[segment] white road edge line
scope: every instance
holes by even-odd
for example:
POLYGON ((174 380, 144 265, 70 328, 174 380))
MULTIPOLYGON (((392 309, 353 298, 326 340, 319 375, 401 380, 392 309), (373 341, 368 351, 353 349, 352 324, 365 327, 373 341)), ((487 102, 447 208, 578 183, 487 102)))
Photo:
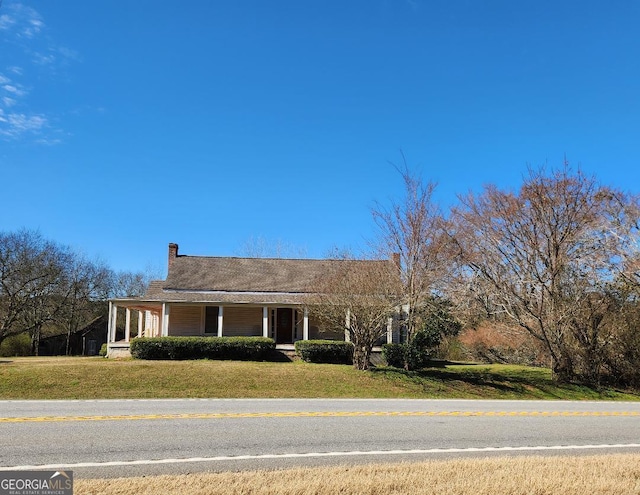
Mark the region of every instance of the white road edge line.
POLYGON ((460 453, 494 453, 581 450, 630 449, 640 449, 640 443, 632 444, 567 445, 549 446, 489 447, 416 449, 404 450, 390 450, 302 453, 245 455, 184 458, 180 459, 166 459, 123 461, 69 463, 0 467, 0 471, 27 470, 65 468, 92 468, 149 465, 194 463, 248 460, 312 458, 334 457, 376 456, 399 455, 416 455, 460 453))

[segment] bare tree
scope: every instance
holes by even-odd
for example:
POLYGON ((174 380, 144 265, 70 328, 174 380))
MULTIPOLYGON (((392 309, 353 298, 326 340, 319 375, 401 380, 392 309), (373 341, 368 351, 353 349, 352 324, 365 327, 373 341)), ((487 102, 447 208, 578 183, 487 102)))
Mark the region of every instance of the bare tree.
POLYGON ((622 282, 640 295, 640 196, 636 194, 631 194, 616 190, 609 189, 606 191, 607 197, 605 215, 607 219, 607 234, 614 239, 618 247, 618 251, 621 257, 619 266, 620 270, 619 275, 622 282))
POLYGON ((417 332, 422 329, 432 314, 438 310, 436 295, 441 293, 442 285, 450 270, 451 260, 451 251, 448 237, 446 233, 444 218, 440 209, 432 198, 437 185, 431 181, 424 183, 422 179, 410 171, 405 160, 402 168, 396 167, 404 182, 404 197, 399 201, 394 201, 387 207, 377 204, 372 213, 380 232, 379 247, 384 256, 395 258, 399 270, 402 287, 403 322, 406 333, 405 338, 409 342, 417 332))
POLYGON ((58 320, 60 324, 66 331, 66 354, 69 355, 71 351, 70 344, 72 335, 81 328, 100 315, 106 313, 106 301, 109 296, 111 272, 107 266, 98 261, 90 261, 79 255, 74 255, 67 268, 66 281, 67 303, 58 320))
POLYGON ((144 295, 148 287, 151 280, 161 278, 153 270, 149 269, 150 270, 137 272, 125 271, 116 272, 111 271, 109 275, 108 286, 109 297, 138 297, 144 295))
POLYGON ((7 337, 28 332, 32 342, 32 353, 37 355, 41 336, 50 333, 67 333, 67 354, 69 350, 69 337, 80 327, 106 311, 106 300, 110 297, 132 297, 141 295, 145 292, 150 280, 156 274, 151 268, 145 272, 114 272, 102 263, 88 260, 68 247, 43 238, 39 232, 24 229, 16 232, 0 232, 0 343, 7 337))
POLYGON ((627 279, 621 278, 613 294, 618 304, 614 308, 606 322, 608 345, 601 358, 604 362, 602 364, 610 375, 618 383, 623 386, 630 386, 640 389, 640 333, 638 329, 640 325, 640 298, 635 284, 630 284, 627 279))
POLYGON ((241 255, 254 258, 307 258, 307 250, 302 247, 298 247, 288 242, 281 239, 270 239, 260 236, 255 237, 251 236, 240 249, 241 255))
POLYGON ((40 340, 43 335, 43 331, 58 331, 60 320, 75 304, 73 270, 77 256, 70 248, 51 241, 45 241, 43 251, 32 261, 40 270, 43 275, 42 284, 31 292, 30 303, 28 304, 21 320, 23 330, 29 333, 32 343, 32 355, 38 355, 40 340))
POLYGON ((488 312, 502 314, 530 332, 533 336, 543 342, 552 357, 555 376, 562 381, 576 376, 577 348, 589 365, 580 364, 581 372, 595 372, 597 367, 595 360, 603 343, 600 328, 609 304, 606 297, 606 287, 620 270, 621 245, 612 233, 616 228, 609 213, 614 201, 621 196, 618 192, 601 186, 595 180, 579 171, 574 174, 566 167, 546 175, 543 170, 531 170, 517 193, 503 191, 488 185, 480 196, 469 194, 461 199, 461 206, 453 210, 454 233, 466 270, 462 272, 471 295, 483 300, 488 312))
POLYGON ((377 341, 386 334, 389 321, 397 312, 401 298, 397 269, 391 260, 363 260, 344 259, 328 262, 326 274, 313 287, 314 295, 308 297, 307 303, 310 313, 321 322, 324 328, 336 331, 345 330, 354 346, 353 364, 356 369, 367 370, 370 366, 370 359, 372 350, 377 341))
POLYGON ((44 325, 54 321, 64 302, 59 296, 59 290, 63 281, 64 270, 69 254, 68 250, 50 241, 45 240, 37 231, 21 230, 16 232, 0 233, 0 342, 8 336, 26 332, 31 335, 33 352, 37 352, 40 334, 44 325))

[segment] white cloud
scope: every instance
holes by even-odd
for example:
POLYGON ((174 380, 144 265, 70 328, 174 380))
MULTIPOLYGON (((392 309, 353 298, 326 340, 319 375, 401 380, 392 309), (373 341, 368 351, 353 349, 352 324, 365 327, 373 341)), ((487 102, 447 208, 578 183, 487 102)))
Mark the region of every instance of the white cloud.
POLYGON ((28 93, 23 86, 13 81, 9 78, 0 73, 0 101, 2 106, 9 108, 18 104, 28 93))
POLYGON ((46 55, 38 52, 37 52, 33 54, 33 62, 39 65, 52 65, 56 60, 56 59, 55 55, 51 54, 46 55))
POLYGON ((18 34, 27 38, 32 38, 36 36, 41 32, 45 25, 40 15, 36 10, 20 3, 10 5, 12 8, 18 21, 18 34))
POLYGON ((1 105, 7 108, 14 106, 18 102, 18 98, 26 95, 26 91, 22 89, 19 85, 15 85, 11 79, 0 73, 0 99, 1 105))
POLYGON ((13 85, 9 84, 4 84, 3 88, 6 92, 10 93, 16 96, 23 96, 27 93, 26 92, 19 88, 13 85))
POLYGON ((58 138, 42 138, 35 141, 39 144, 52 146, 55 145, 62 143, 62 140, 58 138))
POLYGON ((45 25, 40 14, 34 9, 19 2, 8 3, 6 9, 9 11, 0 15, 0 30, 5 31, 14 31, 16 35, 21 38, 32 38, 38 35, 43 29, 45 25))
POLYGON ((0 11, 0 52, 3 56, 0 67, 0 140, 25 140, 43 144, 57 144, 65 134, 59 127, 59 119, 54 115, 49 115, 40 108, 34 108, 34 103, 30 98, 31 92, 38 89, 37 85, 46 80, 59 77, 70 61, 76 61, 80 58, 74 50, 60 45, 53 39, 44 19, 37 10, 29 6, 27 0, 10 0, 4 2, 0 11))
POLYGON ((79 60, 79 55, 77 51, 68 48, 63 46, 59 46, 56 51, 66 59, 75 60, 79 60))
MULTIPOLYGON (((38 18, 33 18, 29 20, 29 24, 31 25, 31 28, 38 31, 44 27, 44 23, 38 18)), ((38 15, 37 12, 36 15, 38 15)))
POLYGON ((59 115, 51 114, 41 106, 36 107, 35 101, 30 98, 31 93, 38 91, 38 85, 59 77, 68 80, 67 68, 72 61, 79 61, 80 57, 75 50, 61 45, 52 38, 51 31, 38 11, 28 5, 28 0, 0 1, 0 88, 0 142, 7 141, 21 140, 50 145, 60 143, 67 135, 61 127, 59 115))
POLYGON ((9 122, 15 127, 20 130, 25 131, 30 131, 39 130, 47 124, 47 119, 41 115, 37 115, 29 116, 22 114, 9 114, 9 122))
POLYGON ((44 129, 48 125, 48 121, 46 117, 42 115, 29 115, 22 113, 11 113, 7 114, 3 110, 0 114, 0 135, 3 135, 8 138, 15 139, 19 138, 27 134, 37 134, 44 129))
POLYGON ((7 14, 2 14, 4 15, 0 15, 0 30, 9 30, 16 22, 16 20, 7 14))

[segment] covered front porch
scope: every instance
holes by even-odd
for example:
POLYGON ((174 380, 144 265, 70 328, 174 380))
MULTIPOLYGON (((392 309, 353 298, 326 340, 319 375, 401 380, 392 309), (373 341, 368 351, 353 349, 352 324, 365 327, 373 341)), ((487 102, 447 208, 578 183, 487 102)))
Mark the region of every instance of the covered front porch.
MULTIPOLYGON (((295 341, 315 339, 350 340, 347 331, 333 331, 321 328, 304 307, 289 305, 219 304, 195 304, 191 303, 142 301, 138 299, 111 301, 109 305, 109 319, 107 348, 109 357, 129 356, 129 343, 132 338, 140 337, 187 336, 251 336, 272 338, 280 350, 292 350, 295 341)), ((387 341, 391 341, 391 321, 388 328, 387 341)))

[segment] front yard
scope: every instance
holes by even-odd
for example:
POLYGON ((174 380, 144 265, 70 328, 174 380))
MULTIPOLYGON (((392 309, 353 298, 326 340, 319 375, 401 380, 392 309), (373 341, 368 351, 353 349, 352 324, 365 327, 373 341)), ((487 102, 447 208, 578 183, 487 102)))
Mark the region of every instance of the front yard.
POLYGON ((609 400, 640 400, 640 395, 612 389, 597 390, 577 385, 560 385, 553 383, 549 370, 517 366, 458 364, 410 372, 385 367, 362 373, 344 365, 312 364, 299 361, 286 363, 223 361, 168 361, 114 360, 99 358, 55 357, 0 358, 0 399, 100 399, 133 398, 439 398, 609 400))

